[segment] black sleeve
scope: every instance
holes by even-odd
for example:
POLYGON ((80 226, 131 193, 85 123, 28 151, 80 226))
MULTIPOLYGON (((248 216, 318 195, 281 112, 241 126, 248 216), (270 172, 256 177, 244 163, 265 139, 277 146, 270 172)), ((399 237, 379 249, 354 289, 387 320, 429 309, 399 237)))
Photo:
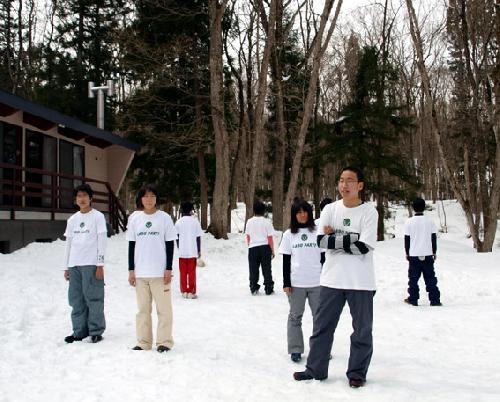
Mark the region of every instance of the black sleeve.
POLYGON ((431 238, 432 245, 432 249, 433 255, 435 255, 437 251, 437 235, 436 233, 432 233, 431 238))
POLYGON ((405 249, 406 255, 410 256, 409 255, 410 245, 410 237, 409 235, 405 235, 405 249))
POLYGON ((325 252, 321 252, 321 255, 320 260, 322 267, 326 259, 325 252))
POLYGON ((166 270, 172 270, 172 266, 174 251, 174 242, 173 240, 171 241, 167 241, 165 242, 166 250, 166 270))
POLYGON ((199 235, 197 238, 196 236, 197 250, 200 255, 201 251, 201 238, 199 235))
POLYGON ((134 259, 135 255, 135 241, 129 241, 128 255, 128 259, 129 271, 133 271, 135 267, 134 259))
POLYGON ((291 287, 291 280, 290 275, 291 277, 291 255, 285 254, 283 254, 283 288, 290 287, 291 287))

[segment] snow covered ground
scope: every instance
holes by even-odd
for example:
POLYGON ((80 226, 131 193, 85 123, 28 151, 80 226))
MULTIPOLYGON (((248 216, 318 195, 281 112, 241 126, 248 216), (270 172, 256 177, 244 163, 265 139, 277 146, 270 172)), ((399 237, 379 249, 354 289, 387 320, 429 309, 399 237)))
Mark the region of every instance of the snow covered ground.
MULTIPOLYGON (((447 202, 446 208, 449 233, 439 235, 437 273, 444 307, 429 307, 424 291, 419 308, 405 305, 407 274, 401 231, 408 212, 396 207, 387 228, 397 237, 378 244, 375 257, 379 288, 375 298, 374 341, 375 348, 366 386, 356 390, 348 388, 345 373, 349 350, 350 316, 346 306, 336 333, 328 381, 296 383, 291 374, 304 368, 304 362, 293 364, 286 353, 286 326, 288 303, 282 291, 281 257, 272 261, 277 292, 272 296, 251 296, 248 287, 247 253, 242 234, 233 233, 227 241, 216 241, 208 235, 203 236, 202 247, 207 266, 198 270, 198 300, 181 299, 178 287, 177 264, 174 273, 174 349, 166 354, 132 351, 135 341, 135 292, 127 283, 126 242, 123 233, 109 240, 106 269, 106 311, 107 327, 104 342, 64 344, 63 337, 71 333, 70 309, 67 303, 67 285, 62 276, 64 241, 34 244, 9 255, 0 255, 0 401, 324 401, 328 400, 413 401, 500 401, 500 291, 500 249, 497 242, 493 253, 476 254, 466 236, 465 222, 458 204, 447 202)), ((306 340, 312 328, 310 312, 306 310, 303 326, 306 340)), ((435 209, 429 213, 439 226, 440 220, 435 209)), ((244 211, 238 209, 233 216, 244 216, 244 211)), ((234 229, 242 229, 242 223, 237 221, 234 229)))

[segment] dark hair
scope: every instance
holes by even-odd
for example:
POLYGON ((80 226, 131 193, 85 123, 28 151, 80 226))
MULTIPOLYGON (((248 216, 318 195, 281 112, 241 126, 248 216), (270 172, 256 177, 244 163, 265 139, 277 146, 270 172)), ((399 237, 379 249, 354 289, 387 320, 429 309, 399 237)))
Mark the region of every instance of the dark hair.
POLYGON ((149 184, 147 184, 142 187, 138 192, 136 196, 136 205, 138 209, 140 209, 144 208, 143 204, 142 203, 142 199, 145 195, 147 192, 151 192, 156 196, 157 200, 156 204, 158 204, 159 198, 159 194, 157 190, 153 185, 149 184))
POLYGON ((358 182, 362 182, 364 184, 363 189, 359 192, 359 196, 362 201, 364 201, 365 197, 365 188, 366 184, 365 181, 365 177, 362 169, 358 167, 353 165, 350 165, 343 168, 342 169, 340 173, 341 174, 345 171, 350 171, 355 173, 357 177, 358 182))
POLYGON ((417 198, 413 201, 412 206, 414 210, 414 211, 420 213, 420 212, 424 212, 425 208, 425 200, 421 198, 417 198))
POLYGON ((319 205, 320 209, 320 211, 322 211, 326 205, 327 205, 333 202, 334 201, 330 198, 327 197, 325 198, 321 201, 319 205))
POLYGON ((300 227, 305 227, 299 223, 296 216, 298 212, 303 211, 307 212, 308 218, 306 224, 306 226, 312 233, 315 229, 315 223, 313 217, 313 213, 312 206, 308 202, 303 199, 297 199, 292 205, 291 210, 290 229, 292 233, 297 233, 300 227))
POLYGON ((189 201, 185 201, 180 204, 180 210, 183 215, 189 215, 194 208, 193 204, 189 201))
POLYGON ((253 211, 255 216, 256 215, 262 216, 265 214, 266 208, 265 204, 264 203, 260 201, 256 201, 253 206, 253 211))
POLYGON ((93 191, 90 185, 86 183, 83 183, 79 185, 73 190, 73 198, 76 198, 78 192, 82 192, 87 193, 90 199, 92 200, 94 192, 93 191))

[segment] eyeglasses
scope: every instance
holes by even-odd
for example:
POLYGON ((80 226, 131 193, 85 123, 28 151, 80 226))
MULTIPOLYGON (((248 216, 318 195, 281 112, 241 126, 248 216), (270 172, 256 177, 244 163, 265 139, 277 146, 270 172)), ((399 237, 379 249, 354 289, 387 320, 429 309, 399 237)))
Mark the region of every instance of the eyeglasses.
POLYGON ((340 179, 339 182, 339 184, 353 185, 354 183, 358 183, 358 181, 356 180, 352 180, 346 179, 348 180, 340 179))

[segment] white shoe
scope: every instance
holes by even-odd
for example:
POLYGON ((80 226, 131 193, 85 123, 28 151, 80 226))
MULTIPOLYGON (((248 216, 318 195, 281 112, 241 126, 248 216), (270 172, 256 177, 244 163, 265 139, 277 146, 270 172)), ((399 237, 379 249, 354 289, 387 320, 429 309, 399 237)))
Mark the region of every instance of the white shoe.
POLYGON ((192 299, 196 299, 197 297, 197 295, 192 293, 188 293, 187 296, 187 298, 192 299))
POLYGON ((182 295, 183 298, 188 298, 188 293, 187 292, 183 292, 182 295))

